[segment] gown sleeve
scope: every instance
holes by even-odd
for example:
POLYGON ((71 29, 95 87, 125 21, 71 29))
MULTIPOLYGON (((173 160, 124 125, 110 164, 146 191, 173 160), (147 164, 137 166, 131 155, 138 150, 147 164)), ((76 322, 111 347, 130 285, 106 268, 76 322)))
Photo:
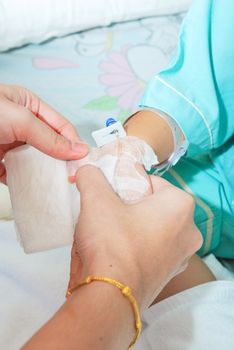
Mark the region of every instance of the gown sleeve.
POLYGON ((234 133, 234 33, 234 7, 233 0, 195 0, 182 25, 177 52, 169 67, 152 78, 148 85, 140 103, 141 107, 157 108, 170 115, 179 125, 189 142, 188 156, 193 157, 200 154, 208 152, 223 145, 234 133))

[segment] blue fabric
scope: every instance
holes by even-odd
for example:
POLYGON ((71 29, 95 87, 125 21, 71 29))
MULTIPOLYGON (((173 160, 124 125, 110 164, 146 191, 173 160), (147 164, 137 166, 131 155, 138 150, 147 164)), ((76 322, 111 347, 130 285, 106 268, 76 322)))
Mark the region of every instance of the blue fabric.
POLYGON ((217 256, 234 258, 234 147, 233 143, 234 127, 234 47, 233 36, 234 8, 232 0, 197 0, 193 4, 182 25, 177 53, 168 68, 153 77, 150 82, 141 101, 140 105, 163 110, 175 119, 180 126, 190 144, 187 155, 187 160, 183 161, 169 173, 165 176, 176 184, 192 193, 197 197, 195 219, 204 236, 205 241, 200 253, 204 254, 213 250, 217 256), (206 225, 201 225, 202 218, 201 211, 205 206, 206 225), (181 179, 178 184, 178 175, 181 179), (209 235, 207 243, 208 230, 209 235))

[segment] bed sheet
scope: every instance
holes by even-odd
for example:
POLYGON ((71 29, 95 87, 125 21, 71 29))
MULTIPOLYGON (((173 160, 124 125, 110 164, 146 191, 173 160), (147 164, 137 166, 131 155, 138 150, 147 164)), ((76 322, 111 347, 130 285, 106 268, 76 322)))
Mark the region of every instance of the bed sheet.
MULTIPOLYGON (((92 144, 91 131, 104 125, 105 118, 112 116, 121 119, 134 110, 149 78, 167 64, 175 49, 179 28, 183 15, 151 18, 115 25, 105 28, 74 34, 63 38, 55 39, 40 45, 32 45, 0 54, 0 82, 24 85, 31 89, 73 122, 84 139, 92 144)), ((25 255, 17 243, 13 222, 0 222, 0 298, 1 302, 0 325, 0 349, 17 350, 56 310, 63 303, 69 271, 69 263, 70 247, 29 255, 25 255)), ((159 315, 169 315, 168 310, 173 309, 174 300, 182 305, 188 295, 187 317, 191 318, 189 306, 192 302, 193 292, 189 291, 175 299, 171 298, 159 307, 155 307, 145 315, 144 334, 136 348, 141 350, 154 349, 162 350, 187 349, 194 349, 194 343, 186 332, 170 338, 171 330, 165 328, 167 323, 158 323, 159 315), (155 327, 165 336, 160 338, 161 343, 153 337, 155 327)), ((234 321, 233 308, 222 307, 222 302, 234 304, 232 275, 219 264, 221 278, 227 281, 215 282, 205 295, 205 301, 209 300, 209 295, 216 295, 216 305, 221 305, 215 309, 226 328, 224 334, 227 340, 234 321)), ((194 305, 199 305, 200 296, 204 294, 202 288, 197 287, 197 301, 194 305)), ((172 314, 174 322, 178 324, 179 311, 172 314)), ((182 320, 180 327, 185 327, 187 319, 185 314, 182 320)), ((209 320, 204 318, 201 327, 208 327, 209 320)), ((234 343, 230 344, 225 350, 234 349, 234 343)), ((195 348, 207 349, 206 345, 195 348)), ((200 325, 196 317, 196 324, 200 325)))
POLYGON ((158 17, 143 19, 82 32, 65 37, 52 40, 40 45, 32 45, 0 54, 0 78, 1 82, 24 85, 34 91, 68 118, 76 125, 82 137, 91 142, 90 132, 98 127, 103 126, 105 119, 111 115, 120 119, 127 115, 136 108, 146 84, 150 77, 166 65, 174 52, 180 25, 183 15, 173 15, 175 16, 158 17))
MULTIPOLYGON (((65 300, 65 293, 69 274, 70 246, 40 253, 25 255, 17 243, 13 221, 0 222, 0 306, 1 310, 0 317, 0 349, 11 350, 18 350, 56 311, 65 300)), ((206 350, 210 347, 214 350, 233 350, 234 346, 233 328, 234 316, 234 275, 217 261, 213 255, 206 257, 206 262, 218 280, 208 284, 202 285, 178 294, 165 300, 146 311, 143 317, 143 333, 134 349, 139 350, 206 350)))

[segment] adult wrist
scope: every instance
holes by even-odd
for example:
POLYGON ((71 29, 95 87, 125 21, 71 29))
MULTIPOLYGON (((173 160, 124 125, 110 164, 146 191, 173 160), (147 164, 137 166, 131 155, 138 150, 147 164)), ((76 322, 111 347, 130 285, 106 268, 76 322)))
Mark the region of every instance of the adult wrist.
POLYGON ((106 254, 104 259, 101 255, 90 262, 85 264, 84 265, 78 283, 85 279, 88 276, 98 276, 107 277, 116 280, 125 285, 131 288, 132 292, 136 299, 139 306, 140 311, 143 311, 143 307, 145 304, 145 297, 143 287, 143 277, 140 270, 137 266, 137 263, 133 261, 134 260, 125 256, 124 260, 121 256, 118 259, 114 258, 110 255, 106 254))
POLYGON ((76 327, 86 335, 84 338, 81 334, 83 348, 99 350, 108 349, 116 349, 123 348, 123 344, 128 345, 134 343, 137 338, 137 326, 136 321, 140 319, 135 317, 134 310, 129 298, 125 296, 121 290, 114 285, 93 279, 93 282, 81 284, 76 290, 73 290, 65 305, 65 313, 67 314, 69 322, 74 326, 74 331, 76 334, 76 327), (87 337, 87 329, 86 322, 90 322, 91 316, 92 318, 93 332, 96 333, 97 337, 87 337), (80 316, 84 313, 84 317, 80 316), (121 341, 118 340, 120 336, 121 341), (82 321, 86 318, 85 322, 82 321))

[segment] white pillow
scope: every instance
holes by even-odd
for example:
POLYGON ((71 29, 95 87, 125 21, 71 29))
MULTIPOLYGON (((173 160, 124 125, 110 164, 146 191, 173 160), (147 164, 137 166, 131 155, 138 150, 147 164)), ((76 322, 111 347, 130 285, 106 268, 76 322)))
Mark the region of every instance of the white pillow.
POLYGON ((126 21, 149 16, 164 15, 178 13, 187 10, 193 0, 19 0, 0 0, 0 51, 2 51, 29 43, 38 43, 50 38, 59 36, 99 26, 105 26, 115 22, 126 21))

